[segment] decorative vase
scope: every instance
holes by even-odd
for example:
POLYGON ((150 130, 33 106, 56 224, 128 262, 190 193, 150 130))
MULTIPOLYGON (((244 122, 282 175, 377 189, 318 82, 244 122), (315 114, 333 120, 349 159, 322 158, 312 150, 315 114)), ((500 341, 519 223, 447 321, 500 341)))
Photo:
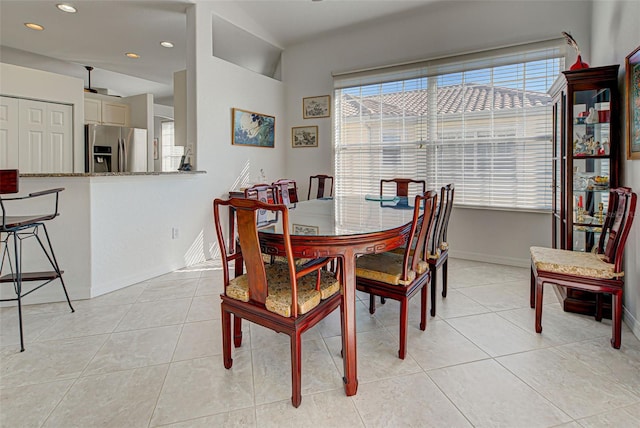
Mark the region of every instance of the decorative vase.
POLYGON ((576 61, 570 68, 570 70, 576 70, 589 68, 589 66, 587 63, 583 62, 580 54, 578 54, 576 61))

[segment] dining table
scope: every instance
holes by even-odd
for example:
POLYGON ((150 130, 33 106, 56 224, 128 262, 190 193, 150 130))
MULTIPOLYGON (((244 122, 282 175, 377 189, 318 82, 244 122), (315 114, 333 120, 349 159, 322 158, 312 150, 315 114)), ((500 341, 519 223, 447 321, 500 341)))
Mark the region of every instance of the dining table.
MULTIPOLYGON (((342 265, 342 274, 343 310, 341 314, 343 331, 342 352, 344 371, 344 380, 346 396, 356 395, 358 386, 357 371, 356 322, 356 259, 359 255, 385 252, 404 245, 408 237, 413 217, 413 201, 402 198, 355 195, 321 199, 314 199, 289 205, 289 229, 293 256, 297 258, 338 258, 342 265)), ((263 253, 275 255, 284 255, 282 235, 282 222, 274 222, 259 229, 259 237, 263 253)))

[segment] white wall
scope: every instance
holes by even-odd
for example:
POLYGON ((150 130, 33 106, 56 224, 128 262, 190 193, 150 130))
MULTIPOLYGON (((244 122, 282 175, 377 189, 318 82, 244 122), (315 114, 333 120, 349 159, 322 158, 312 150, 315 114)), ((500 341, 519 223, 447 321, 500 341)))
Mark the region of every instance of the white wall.
POLYGON ((73 105, 73 172, 84 172, 84 130, 83 126, 84 114, 83 81, 80 79, 53 73, 8 64, 0 63, 0 94, 37 100, 68 104, 73 105))
POLYGON ((202 185, 197 191, 197 198, 188 202, 190 209, 183 222, 188 223, 194 222, 204 228, 203 251, 206 258, 217 256, 217 240, 212 221, 212 200, 217 197, 227 197, 230 190, 256 182, 262 168, 269 182, 278 178, 285 172, 285 154, 287 147, 287 127, 283 124, 285 116, 284 87, 282 83, 212 56, 212 1, 193 5, 187 12, 187 37, 194 40, 193 49, 187 52, 188 73, 187 78, 188 97, 187 114, 188 127, 187 134, 188 144, 197 140, 196 162, 197 170, 207 170, 206 180, 197 182, 202 185), (275 136, 275 148, 231 146, 232 107, 271 115, 276 117, 275 136))
MULTIPOLYGON (((598 0, 594 2, 592 29, 592 49, 589 63, 594 66, 620 64, 619 87, 623 94, 625 90, 624 77, 625 57, 640 45, 640 2, 634 0, 628 1, 612 0, 598 0)), ((640 219, 640 207, 637 207, 635 220, 625 248, 624 264, 625 278, 624 303, 625 310, 624 317, 625 323, 630 326, 636 336, 640 338, 640 219)), ((621 142, 621 185, 631 187, 636 193, 640 193, 640 160, 626 160, 626 122, 623 118, 623 132, 624 138, 621 142)), ((623 101, 622 111, 626 113, 627 107, 623 101)))
MULTIPOLYGON (((287 119, 285 126, 319 125, 319 147, 315 149, 289 149, 286 154, 287 176, 298 181, 301 195, 306 195, 310 173, 333 173, 332 119, 303 120, 301 110, 302 97, 332 94, 332 72, 355 70, 369 67, 444 56, 532 41, 561 37, 561 31, 569 31, 579 42, 583 50, 589 48, 590 20, 590 2, 526 1, 522 2, 488 1, 456 1, 435 4, 395 19, 355 27, 350 30, 288 48, 283 55, 283 80, 286 85, 287 119)), ((450 222, 449 240, 452 256, 525 266, 530 264, 529 245, 550 245, 550 214, 521 213, 502 211, 455 209, 450 222)))

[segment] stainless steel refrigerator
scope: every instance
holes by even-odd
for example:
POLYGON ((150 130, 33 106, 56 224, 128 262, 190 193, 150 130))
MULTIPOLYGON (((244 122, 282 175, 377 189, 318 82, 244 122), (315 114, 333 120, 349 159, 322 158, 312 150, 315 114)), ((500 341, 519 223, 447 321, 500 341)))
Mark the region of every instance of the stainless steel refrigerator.
POLYGON ((85 125, 85 145, 86 155, 85 172, 93 173, 108 172, 146 172, 148 151, 147 138, 147 129, 100 125, 85 125))

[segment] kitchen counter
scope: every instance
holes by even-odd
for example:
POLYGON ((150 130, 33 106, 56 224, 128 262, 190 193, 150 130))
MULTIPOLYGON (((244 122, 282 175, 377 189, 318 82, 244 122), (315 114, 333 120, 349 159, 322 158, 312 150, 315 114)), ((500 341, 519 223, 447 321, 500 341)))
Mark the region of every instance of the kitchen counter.
POLYGON ((175 171, 153 172, 116 172, 94 173, 28 173, 20 174, 20 177, 93 177, 116 176, 142 176, 175 175, 183 175, 204 174, 207 172, 203 170, 196 170, 192 171, 175 171))

